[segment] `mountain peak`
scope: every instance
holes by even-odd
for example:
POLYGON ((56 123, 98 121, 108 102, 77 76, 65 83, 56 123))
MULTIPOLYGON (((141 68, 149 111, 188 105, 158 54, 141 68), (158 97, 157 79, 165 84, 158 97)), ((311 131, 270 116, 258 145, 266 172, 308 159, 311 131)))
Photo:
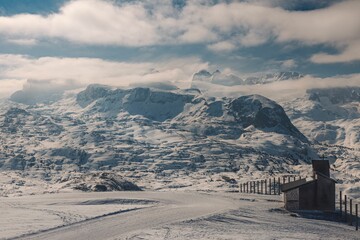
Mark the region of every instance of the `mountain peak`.
POLYGON ((303 77, 303 75, 297 72, 292 72, 288 71, 288 72, 282 71, 284 72, 268 73, 259 75, 255 75, 244 78, 238 76, 234 74, 224 74, 217 70, 211 74, 208 70, 202 70, 194 74, 192 81, 192 86, 196 86, 196 82, 207 82, 215 84, 227 86, 246 85, 265 84, 280 81, 291 80, 295 80, 299 79, 303 77))
POLYGON ((249 95, 240 97, 231 101, 229 107, 238 121, 242 123, 244 128, 252 125, 256 128, 261 129, 265 131, 271 131, 283 134, 287 134, 295 137, 304 142, 308 142, 305 136, 293 125, 283 109, 280 105, 273 101, 267 98, 260 95, 249 95))

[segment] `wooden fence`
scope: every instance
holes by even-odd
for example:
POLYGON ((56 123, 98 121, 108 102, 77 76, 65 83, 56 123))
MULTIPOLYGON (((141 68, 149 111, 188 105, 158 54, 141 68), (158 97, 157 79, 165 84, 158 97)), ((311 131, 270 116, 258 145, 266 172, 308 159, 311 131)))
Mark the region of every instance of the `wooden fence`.
POLYGON ((242 193, 265 194, 266 195, 280 195, 281 193, 281 184, 287 183, 301 179, 301 176, 283 176, 281 177, 276 177, 263 180, 250 181, 242 183, 240 183, 239 187, 239 191, 242 193))
POLYGON ((358 204, 353 201, 355 200, 350 198, 346 195, 343 196, 343 192, 341 191, 340 190, 339 198, 339 208, 340 220, 347 223, 351 226, 355 226, 356 231, 358 231, 359 227, 358 204))
MULTIPOLYGON (((283 176, 281 177, 271 178, 263 180, 250 181, 242 183, 240 183, 239 187, 239 191, 242 193, 258 194, 273 195, 281 195, 281 184, 287 183, 301 179, 301 176, 283 176)), ((346 222, 351 226, 355 226, 357 232, 359 228, 359 217, 358 213, 359 203, 355 203, 353 199, 349 198, 347 195, 343 195, 342 191, 340 191, 339 204, 339 210, 340 220, 346 222)))

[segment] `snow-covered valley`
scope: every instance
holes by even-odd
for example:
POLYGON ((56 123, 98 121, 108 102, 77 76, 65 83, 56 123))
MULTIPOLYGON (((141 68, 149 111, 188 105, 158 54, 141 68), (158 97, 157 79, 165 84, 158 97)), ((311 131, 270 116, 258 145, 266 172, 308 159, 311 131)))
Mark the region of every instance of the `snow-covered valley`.
POLYGON ((208 193, 182 192, 167 192, 120 192, 98 193, 73 193, 51 194, 35 196, 2 198, 0 210, 6 218, 2 218, 0 234, 3 238, 16 239, 75 239, 79 240, 116 239, 236 239, 306 239, 313 240, 321 238, 332 239, 357 239, 359 233, 346 224, 322 219, 310 218, 292 214, 283 209, 280 196, 254 195, 241 193, 208 193))
MULTIPOLYGON (((2 100, 0 108, 1 141, 0 154, 0 197, 6 219, 1 237, 12 237, 41 231, 39 235, 25 235, 37 239, 59 239, 66 235, 74 237, 74 233, 84 226, 84 239, 88 239, 85 233, 91 225, 98 229, 123 221, 124 230, 105 232, 114 236, 125 236, 131 239, 183 239, 186 232, 186 239, 236 239, 240 236, 250 240, 249 231, 259 233, 254 239, 269 239, 262 230, 257 231, 253 225, 268 226, 271 218, 276 218, 278 223, 267 229, 273 237, 286 225, 288 238, 305 237, 300 231, 307 230, 306 239, 316 239, 321 235, 336 239, 346 231, 347 226, 326 221, 316 228, 312 219, 301 219, 302 227, 297 225, 299 220, 280 210, 282 204, 279 196, 245 196, 236 192, 241 182, 268 178, 299 175, 303 177, 312 176, 310 161, 324 156, 331 161, 332 177, 338 181, 338 188, 353 198, 360 198, 359 151, 359 88, 349 88, 337 90, 309 90, 303 97, 274 101, 257 94, 249 95, 240 94, 236 97, 210 96, 211 91, 195 89, 172 89, 142 87, 121 89, 100 85, 91 85, 84 89, 67 92, 59 99, 34 103, 23 96, 20 104, 12 100, 2 100), (170 211, 165 217, 175 222, 155 222, 151 225, 142 223, 136 228, 126 226, 125 222, 133 220, 134 214, 139 217, 153 214, 178 197, 183 198, 190 197, 179 205, 191 211, 170 211), (145 193, 95 193, 90 192, 134 191, 145 190, 145 193), (206 206, 201 196, 206 193, 212 196, 206 206), (255 211, 248 216, 242 216, 249 208, 255 211), (329 226, 340 231, 324 232, 329 226), (193 200, 197 203, 190 207, 185 204, 193 200), (213 211, 215 205, 220 208, 213 211)), ((348 239, 356 239, 352 232, 348 232, 348 239)))

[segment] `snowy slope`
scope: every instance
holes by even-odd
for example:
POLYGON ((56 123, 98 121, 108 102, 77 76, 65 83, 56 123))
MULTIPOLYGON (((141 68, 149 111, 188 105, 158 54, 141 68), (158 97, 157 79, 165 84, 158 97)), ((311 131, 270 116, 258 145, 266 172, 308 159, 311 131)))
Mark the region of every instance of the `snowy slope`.
POLYGON ((341 185, 341 189, 345 190, 345 194, 351 195, 358 198, 360 197, 360 184, 359 184, 360 170, 360 88, 356 87, 345 87, 341 88, 315 89, 309 89, 303 97, 280 102, 294 124, 313 144, 320 155, 324 154, 329 159, 333 162, 333 174, 341 185))
POLYGON ((311 140, 332 145, 338 145, 353 148, 360 148, 360 88, 350 87, 345 88, 315 89, 308 90, 306 95, 304 97, 295 99, 291 101, 284 101, 283 105, 292 120, 299 129, 311 140))
MULTIPOLYGON (((50 183, 58 184, 58 189, 74 185, 62 183, 58 176, 68 172, 86 172, 90 170, 115 171, 122 173, 125 178, 130 178, 141 187, 149 187, 146 181, 153 181, 157 179, 178 178, 180 181, 159 181, 150 188, 183 187, 194 185, 192 180, 183 181, 188 174, 213 175, 225 173, 236 176, 261 176, 265 174, 293 172, 293 164, 305 163, 316 156, 316 152, 302 133, 293 125, 280 105, 270 99, 257 95, 252 95, 233 98, 217 98, 204 96, 196 89, 185 89, 163 90, 147 88, 118 89, 100 85, 91 85, 84 90, 76 94, 70 92, 64 95, 61 100, 50 104, 25 105, 11 101, 4 101, 0 108, 1 141, 0 158, 0 169, 26 171, 30 176, 46 180, 50 183)), ((17 189, 6 189, 6 194, 25 191, 26 187, 20 184, 17 189)), ((13 175, 17 182, 26 181, 26 175, 13 175)), ((202 185, 206 179, 202 178, 196 184, 202 185)), ((85 189, 95 189, 93 184, 85 189)), ((49 186, 50 192, 55 190, 49 186)))
MULTIPOLYGON (((277 100, 285 109, 291 120, 308 139, 315 143, 321 143, 341 146, 358 149, 360 145, 360 88, 352 86, 321 88, 322 89, 311 88, 300 90, 296 93, 296 98, 290 94, 288 95, 283 91, 279 87, 275 82, 286 81, 285 85, 290 86, 292 81, 301 79, 304 76, 295 72, 282 72, 249 77, 240 80, 235 83, 228 79, 229 75, 225 75, 217 71, 211 74, 206 69, 194 74, 192 82, 192 87, 198 87, 204 94, 220 96, 224 95, 231 96, 238 94, 248 94, 248 92, 260 92, 274 96, 278 92, 277 100), (268 83, 270 91, 265 90, 268 83)), ((301 87, 301 83, 293 86, 301 87)))
POLYGON ((27 192, 57 191, 68 188, 97 189, 96 185, 113 186, 100 179, 99 173, 90 174, 89 171, 114 172, 119 175, 116 179, 133 182, 142 188, 159 189, 231 189, 237 185, 223 180, 222 175, 235 179, 255 179, 284 174, 312 175, 308 163, 312 159, 324 154, 334 162, 334 175, 344 187, 350 186, 354 195, 357 191, 358 185, 348 185, 352 180, 360 179, 357 161, 360 157, 358 149, 358 101, 340 100, 336 94, 336 104, 322 96, 317 101, 309 92, 305 97, 281 102, 284 109, 277 103, 260 95, 248 95, 237 97, 213 97, 203 94, 198 89, 159 89, 139 87, 127 89, 119 89, 101 85, 92 85, 79 92, 66 92, 58 102, 27 105, 5 100, 0 106, 0 122, 1 128, 0 169, 4 171, 15 170, 21 172, 10 172, 0 187, 2 195, 20 195, 27 192), (34 185, 30 178, 38 181, 34 185), (83 185, 91 178, 91 183, 83 185), (16 186, 8 184, 15 181, 16 186))

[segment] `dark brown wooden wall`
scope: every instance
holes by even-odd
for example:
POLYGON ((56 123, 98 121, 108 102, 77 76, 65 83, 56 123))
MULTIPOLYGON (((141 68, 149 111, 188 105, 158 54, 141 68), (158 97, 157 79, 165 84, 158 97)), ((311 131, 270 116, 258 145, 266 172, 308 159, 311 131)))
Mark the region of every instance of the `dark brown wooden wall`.
POLYGON ((299 206, 300 210, 316 210, 316 181, 302 186, 299 189, 299 206))
POLYGON ((317 184, 317 197, 316 202, 319 210, 328 211, 335 211, 335 182, 328 178, 326 178, 320 175, 318 175, 317 184))

